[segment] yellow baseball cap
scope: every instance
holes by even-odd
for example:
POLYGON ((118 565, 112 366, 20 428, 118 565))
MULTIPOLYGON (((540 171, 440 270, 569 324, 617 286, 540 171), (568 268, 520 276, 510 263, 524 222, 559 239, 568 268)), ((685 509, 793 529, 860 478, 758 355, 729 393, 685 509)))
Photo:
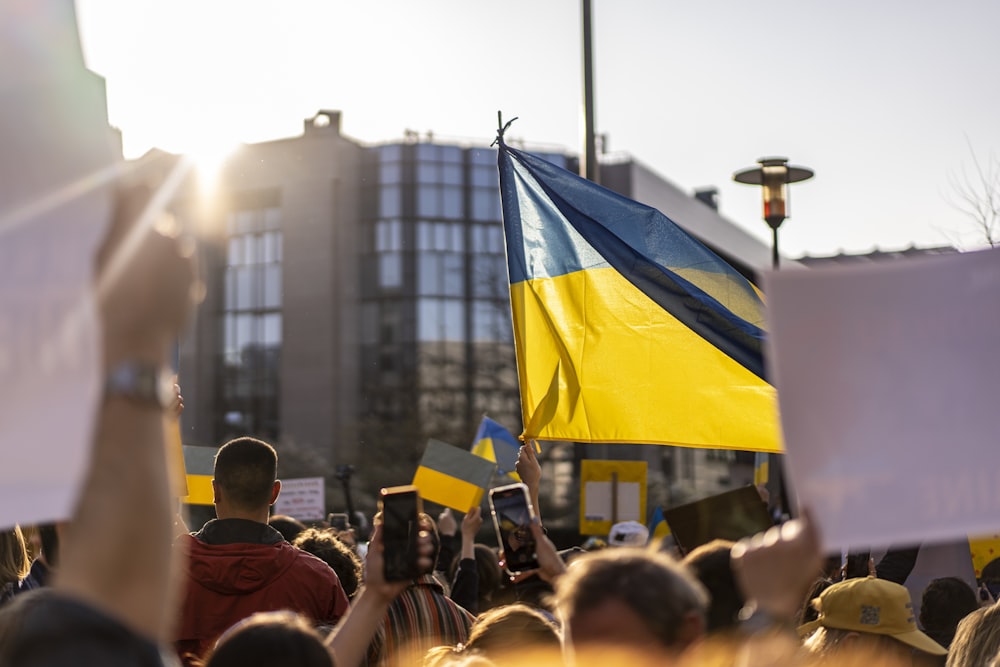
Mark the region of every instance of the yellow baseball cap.
POLYGON ((799 636, 805 636, 821 626, 865 633, 885 635, 932 655, 947 655, 947 650, 918 629, 914 617, 910 595, 905 587, 889 581, 872 577, 851 579, 830 586, 811 602, 819 612, 818 620, 799 626, 799 636))

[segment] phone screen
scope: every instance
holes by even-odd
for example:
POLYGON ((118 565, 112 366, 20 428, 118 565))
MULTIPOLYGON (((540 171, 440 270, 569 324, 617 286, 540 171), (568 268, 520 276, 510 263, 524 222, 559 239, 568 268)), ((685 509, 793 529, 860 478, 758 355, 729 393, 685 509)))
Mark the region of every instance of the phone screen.
POLYGON ((384 490, 380 502, 382 514, 382 529, 384 549, 384 572, 387 580, 392 581, 411 579, 419 576, 416 561, 416 542, 419 529, 418 522, 419 500, 416 490, 396 491, 384 490))
POLYGON ((501 548, 504 553, 507 568, 512 574, 538 568, 534 539, 530 529, 533 517, 525 490, 522 485, 495 489, 490 498, 494 522, 501 548))

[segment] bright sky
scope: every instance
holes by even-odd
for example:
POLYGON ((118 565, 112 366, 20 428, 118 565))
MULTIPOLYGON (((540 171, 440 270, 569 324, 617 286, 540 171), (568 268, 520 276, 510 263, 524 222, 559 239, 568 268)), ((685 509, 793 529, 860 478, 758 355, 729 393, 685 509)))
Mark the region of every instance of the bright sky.
MULTIPOLYGON (((612 151, 625 151, 686 190, 713 185, 720 187, 721 213, 766 240, 759 188, 732 183, 732 172, 754 166, 758 157, 780 155, 817 172, 813 180, 791 186, 791 217, 781 229, 781 248, 789 256, 960 243, 965 248, 982 244, 969 219, 948 202, 958 200, 950 180, 974 173, 972 148, 983 163, 1000 154, 1000 3, 995 0, 757 0, 593 0, 596 124, 612 151)), ((322 108, 343 110, 343 132, 365 142, 398 140, 407 128, 441 137, 489 143, 495 135, 497 109, 518 118, 507 137, 580 151, 582 132, 581 0, 107 0, 76 0, 88 65, 107 78, 110 121, 123 131, 127 158, 155 146, 174 151, 210 152, 227 143, 258 141, 301 133, 302 120, 322 108)))

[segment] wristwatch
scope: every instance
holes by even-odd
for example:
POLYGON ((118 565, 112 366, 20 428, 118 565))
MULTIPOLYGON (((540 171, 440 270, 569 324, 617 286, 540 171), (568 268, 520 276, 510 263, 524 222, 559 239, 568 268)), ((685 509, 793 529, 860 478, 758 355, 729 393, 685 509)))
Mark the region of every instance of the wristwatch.
POLYGON ((166 409, 172 405, 176 397, 171 376, 156 364, 128 361, 119 364, 107 373, 104 390, 105 398, 117 396, 151 407, 166 409))

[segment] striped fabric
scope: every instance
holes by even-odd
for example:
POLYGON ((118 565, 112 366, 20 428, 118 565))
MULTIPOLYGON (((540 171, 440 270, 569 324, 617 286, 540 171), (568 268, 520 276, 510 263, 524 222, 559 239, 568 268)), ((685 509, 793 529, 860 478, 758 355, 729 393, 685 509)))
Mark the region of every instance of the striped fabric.
POLYGON ((466 641, 475 617, 444 595, 443 586, 431 575, 424 575, 395 599, 376 632, 368 649, 367 665, 420 665, 426 651, 437 646, 447 645, 452 646, 466 641))

